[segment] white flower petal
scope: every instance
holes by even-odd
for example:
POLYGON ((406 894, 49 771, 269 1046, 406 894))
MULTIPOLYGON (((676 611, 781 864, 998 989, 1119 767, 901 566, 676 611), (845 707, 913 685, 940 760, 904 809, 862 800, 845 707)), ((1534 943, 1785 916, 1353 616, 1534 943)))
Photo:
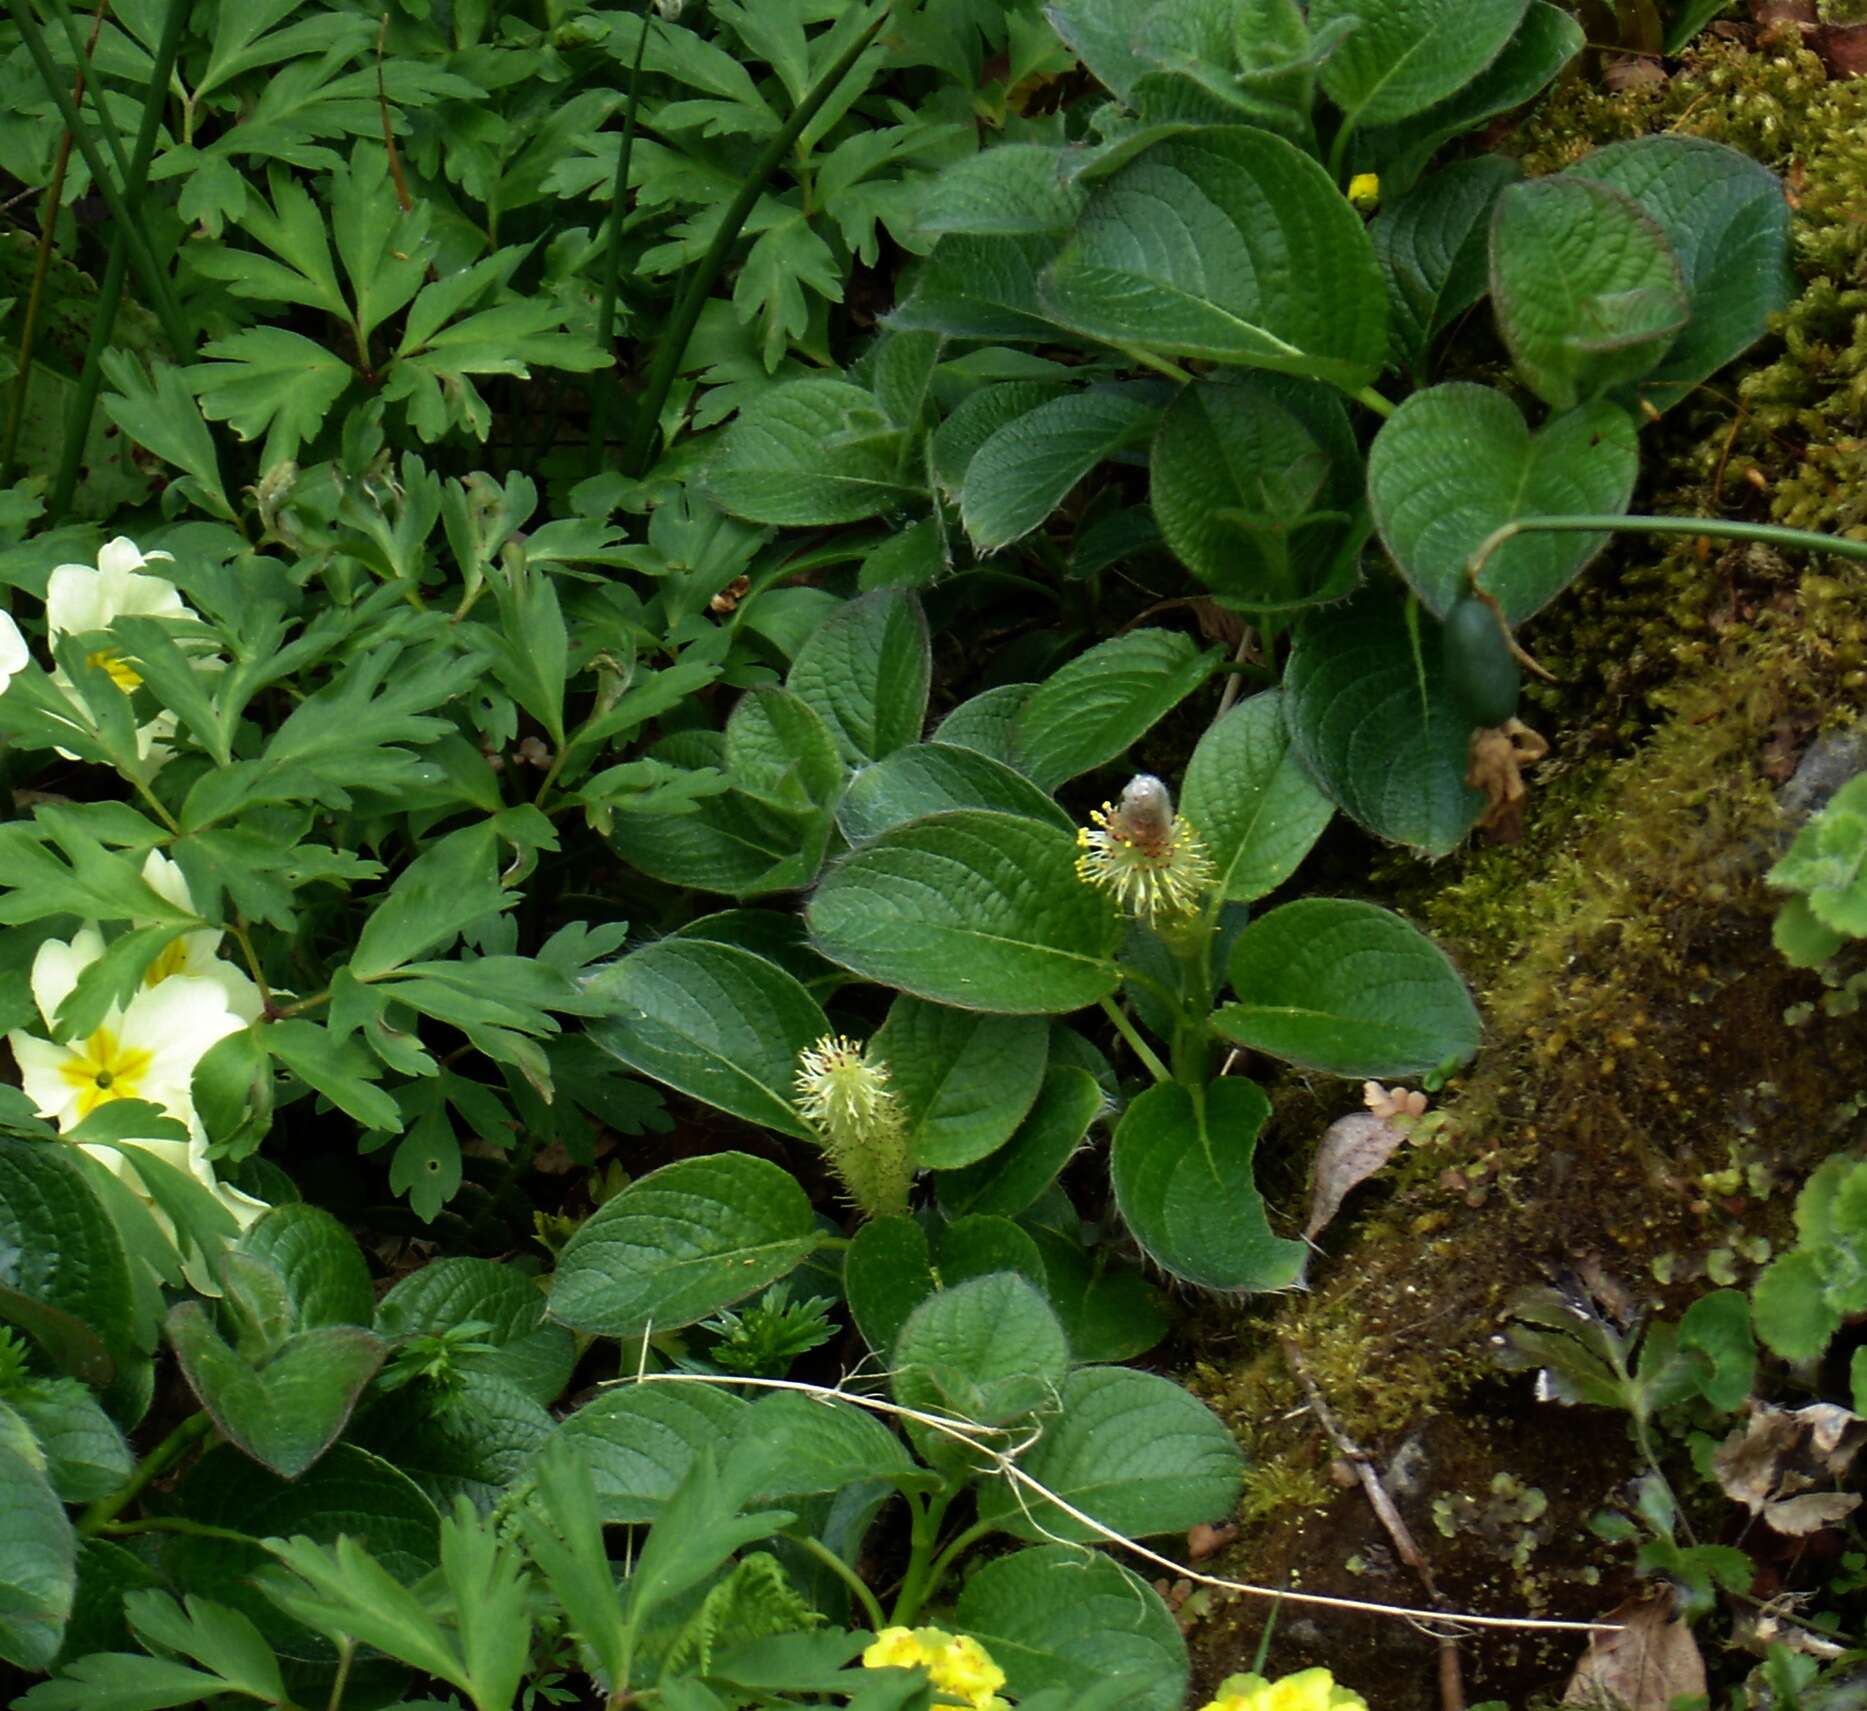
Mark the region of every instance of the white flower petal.
POLYGON ((31 660, 31 654, 22 634, 10 614, 0 611, 0 693, 3 693, 13 675, 25 669, 31 660))
POLYGON ((19 1071, 22 1090, 40 1116, 54 1122, 61 1129, 75 1125, 78 1091, 61 1073, 61 1067, 71 1055, 65 1047, 16 1030, 8 1034, 7 1039, 19 1071))
POLYGON ((30 984, 35 1000, 48 1028, 54 1027, 58 1010, 75 986, 81 971, 104 954, 102 936, 95 927, 87 926, 80 929, 70 941, 48 940, 41 944, 32 965, 30 984))
POLYGON ((194 1116, 190 1084, 194 1068, 206 1051, 222 1038, 245 1025, 228 1008, 225 994, 215 982, 178 976, 137 992, 123 1013, 120 1037, 125 1048, 148 1051, 152 1059, 137 1089, 137 1096, 161 1105, 170 1114, 192 1124, 194 1116))
POLYGON ((142 868, 142 878, 160 897, 193 914, 195 907, 185 876, 179 866, 158 850, 151 850, 142 868))

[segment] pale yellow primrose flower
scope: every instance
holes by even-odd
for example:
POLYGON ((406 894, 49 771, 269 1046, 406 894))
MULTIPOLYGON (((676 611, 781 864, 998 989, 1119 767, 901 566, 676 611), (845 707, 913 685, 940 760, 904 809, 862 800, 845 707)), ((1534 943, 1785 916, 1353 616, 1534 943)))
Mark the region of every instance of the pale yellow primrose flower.
POLYGON ((1125 912, 1152 925, 1191 914, 1217 877, 1207 850, 1186 818, 1175 813, 1167 786, 1150 774, 1133 777, 1117 804, 1107 804, 1091 814, 1092 827, 1079 829, 1077 843, 1084 853, 1076 861, 1076 873, 1083 882, 1110 892, 1125 912))
POLYGON ((1329 1669, 1313 1668, 1272 1681, 1253 1674, 1234 1675, 1220 1684, 1219 1697, 1202 1707, 1200 1711, 1369 1711, 1365 1700, 1358 1694, 1336 1685, 1329 1669))
MULTIPOLYGON (((220 1182, 207 1155, 208 1141, 194 1109, 191 1087, 193 1069, 213 1044, 246 1025, 229 1006, 226 990, 214 979, 176 974, 139 989, 125 1007, 112 1007, 96 1029, 82 1038, 57 1043, 16 1029, 7 1035, 24 1091, 40 1114, 68 1132, 105 1103, 127 1098, 150 1102, 189 1129, 189 1140, 127 1139, 115 1144, 78 1143, 141 1199, 172 1243, 177 1239, 173 1225, 135 1173, 134 1158, 142 1151, 199 1181, 245 1230, 268 1208, 265 1203, 220 1182)), ((102 934, 87 925, 68 942, 49 940, 40 946, 31 971, 31 990, 48 1028, 84 969, 104 954, 102 934)), ((189 1276, 199 1290, 215 1293, 203 1267, 187 1254, 189 1276)))
POLYGON ((0 611, 0 693, 4 693, 13 675, 23 671, 31 661, 30 651, 16 623, 9 614, 0 611))
MULTIPOLYGON (((129 538, 118 536, 100 548, 97 566, 69 563, 54 568, 48 581, 46 601, 48 632, 55 646, 60 635, 107 631, 119 616, 197 617, 171 582, 143 571, 154 561, 172 562, 173 555, 163 551, 141 552, 129 538)), ((166 711, 137 729, 138 753, 151 776, 171 755, 163 740, 176 730, 175 715, 166 711)), ((139 687, 143 679, 117 649, 101 649, 90 657, 126 695, 139 687)), ((63 670, 53 670, 52 681, 66 695, 76 701, 75 687, 63 670)), ((57 751, 69 759, 78 758, 61 749, 57 751)))
MULTIPOLYGON (((150 964, 142 982, 147 989, 175 976, 210 980, 221 989, 228 1009, 243 1023, 251 1023, 260 1017, 265 1004, 257 984, 242 970, 218 954, 223 935, 218 929, 208 928, 184 933, 169 943, 150 964)), ((180 908, 194 914, 195 905, 183 871, 159 851, 151 851, 142 868, 142 878, 156 893, 180 908)))
POLYGON ((936 1694, 972 1707, 974 1711, 1006 1711, 1006 1702, 997 1696, 1007 1677, 976 1639, 964 1635, 954 1636, 932 1626, 913 1629, 894 1627, 883 1629, 861 1656, 865 1668, 925 1668, 936 1694))

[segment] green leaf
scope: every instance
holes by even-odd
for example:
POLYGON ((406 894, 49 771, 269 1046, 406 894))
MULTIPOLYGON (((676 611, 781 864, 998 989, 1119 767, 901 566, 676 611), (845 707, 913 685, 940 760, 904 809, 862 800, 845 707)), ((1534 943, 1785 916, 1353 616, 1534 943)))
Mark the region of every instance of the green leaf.
POLYGON ((209 421, 227 421, 245 442, 267 434, 261 461, 268 466, 294 455, 300 446, 318 434, 330 410, 354 378, 350 364, 299 334, 277 326, 258 326, 203 343, 200 354, 212 360, 192 364, 182 375, 209 421))
POLYGON ((1488 250, 1491 214, 1500 191, 1523 176, 1520 164, 1504 155, 1485 154, 1449 165, 1383 209, 1370 226, 1370 237, 1387 285, 1391 335, 1398 357, 1417 375, 1424 375, 1435 340, 1489 291, 1488 250))
POLYGON ((519 897, 499 884, 497 839, 491 824, 483 822, 431 844, 403 870, 363 926, 348 967, 357 981, 373 981, 424 955, 448 949, 467 927, 517 905, 519 897))
POLYGON ((1102 1090, 1088 1070, 1054 1063, 1048 1067, 1034 1103, 1010 1139, 989 1156, 963 1168, 942 1170, 937 1182, 941 1208, 952 1216, 974 1212, 1015 1218, 1036 1201, 1080 1145, 1103 1104, 1102 1090))
POLYGON ((84 1503, 106 1496, 130 1479, 134 1465, 121 1431, 86 1386, 71 1378, 35 1378, 17 1384, 5 1394, 4 1403, 25 1422, 43 1455, 45 1479, 63 1503, 84 1503))
POLYGON ((872 1414, 856 1406, 793 1393, 766 1394, 735 1419, 729 1455, 763 1462, 767 1473, 756 1483, 752 1500, 765 1502, 832 1493, 860 1481, 913 1475, 913 1463, 900 1439, 872 1414))
POLYGON ((42 1341, 48 1354, 74 1376, 99 1387, 110 1382, 116 1365, 130 1356, 139 1343, 129 1268, 120 1238, 103 1208, 59 1143, 0 1136, 0 1315, 42 1341))
POLYGON ((1283 607, 1347 587, 1363 537, 1360 453, 1340 398, 1315 384, 1280 375, 1256 374, 1199 381, 1182 389, 1162 421, 1150 460, 1149 503, 1168 546, 1197 577, 1230 604, 1283 607))
POLYGON ((1438 856, 1457 846, 1478 817, 1484 797, 1465 782, 1470 722, 1458 711, 1444 684, 1437 625, 1423 621, 1417 649, 1402 604, 1378 589, 1300 625, 1284 677, 1285 715, 1294 750, 1310 775, 1353 819, 1375 834, 1438 856))
POLYGON ((885 759, 857 770, 836 808, 838 828, 850 843, 856 846, 912 819, 950 809, 968 807, 987 808, 1050 823, 1073 834, 1075 824, 1047 793, 1009 766, 979 751, 946 743, 924 743, 900 748, 885 759))
POLYGON ((166 1329, 187 1379, 223 1434, 252 1457, 285 1478, 294 1480, 320 1458, 340 1434, 365 1386, 381 1364, 387 1349, 374 1333, 356 1326, 333 1326, 301 1332, 287 1339, 275 1355, 256 1368, 223 1341, 199 1302, 186 1302, 171 1310, 166 1329))
POLYGON ((1159 389, 1149 382, 1098 386, 1053 398, 1007 421, 987 438, 968 462, 960 498, 962 521, 977 551, 994 552, 1038 528, 1078 482, 1107 459, 1144 441, 1159 418, 1159 389))
POLYGON ((1538 397, 1560 411, 1638 379, 1655 369, 1689 317, 1689 307, 1681 265, 1660 227, 1630 198, 1604 185, 1574 177, 1551 177, 1511 186, 1499 196, 1492 220, 1491 294, 1499 328, 1517 371, 1538 397))
POLYGON ((488 1352, 459 1352, 454 1358, 458 1369, 484 1373, 517 1385, 541 1405, 556 1401, 571 1373, 575 1356, 573 1336, 562 1326, 545 1323, 545 1297, 535 1280, 513 1266, 480 1259, 453 1257, 434 1260, 403 1278, 377 1303, 374 1329, 391 1342, 444 1333, 459 1324, 475 1320, 489 1327, 475 1341, 493 1345, 488 1352))
POLYGON ((601 970, 586 990, 606 1007, 603 1019, 590 1024, 589 1036, 604 1050, 636 1070, 747 1120, 804 1140, 812 1136, 793 1104, 800 1053, 833 1030, 820 1005, 793 976, 757 955, 730 945, 670 938, 643 947, 601 970))
POLYGON ((1217 871, 1216 894, 1229 901, 1252 902, 1272 891, 1290 877, 1325 829, 1335 809, 1298 764, 1286 725, 1283 693, 1272 689, 1245 699, 1206 729, 1195 748, 1184 777, 1181 810, 1205 846, 1217 871))
POLYGON ((1571 176, 1604 184, 1632 198, 1661 229, 1679 261, 1690 302, 1690 322, 1639 388, 1641 396, 1662 410, 1680 401, 1696 384, 1725 365, 1765 335, 1772 317, 1788 306, 1798 288, 1789 261, 1789 206, 1777 174, 1735 149, 1696 136, 1660 135, 1598 149, 1569 171, 1571 176))
MULTIPOLYGON (((1044 1405, 1065 1381, 1069 1354, 1062 1327, 1038 1290, 1016 1273, 996 1273, 941 1290, 913 1309, 895 1342, 890 1386, 894 1401, 904 1406, 985 1426, 998 1426, 1026 1417, 1044 1405)), ((910 1434, 925 1461, 947 1473, 979 1464, 962 1442, 910 1422, 910 1434)))
POLYGON ((790 691, 814 709, 830 729, 844 758, 853 765, 879 759, 919 739, 926 716, 932 655, 925 620, 915 599, 897 590, 879 590, 846 603, 812 634, 795 658, 786 682, 790 691))
POLYGON ((1478 1014, 1464 983, 1443 951, 1402 917, 1370 903, 1307 897, 1277 908, 1249 923, 1232 948, 1229 978, 1240 1001, 1215 1013, 1214 1025, 1226 1039, 1306 1067, 1353 1078, 1412 1075, 1472 1057, 1482 1032, 1478 1014))
POLYGON ((1308 1252, 1303 1243, 1274 1236, 1252 1174, 1257 1136, 1271 1108, 1259 1087, 1241 1078, 1222 1078, 1197 1094, 1174 1082, 1150 1087, 1132 1102, 1117 1127, 1109 1163, 1118 1207, 1136 1240, 1155 1263, 1177 1276, 1206 1288, 1264 1290, 1285 1288, 1300 1278, 1308 1252))
POLYGON ((399 1134, 404 1124, 395 1099, 374 1083, 381 1073, 381 1065, 353 1039, 340 1042, 324 1027, 303 1019, 284 1019, 268 1025, 259 1034, 269 1054, 310 1087, 365 1127, 399 1134))
POLYGON ((844 1288, 852 1316, 865 1341, 883 1363, 889 1362, 896 1339, 914 1308, 937 1291, 928 1236, 919 1223, 907 1215, 892 1215, 866 1220, 856 1233, 845 1256, 844 1288))
POLYGON ((1321 65, 1321 86, 1350 124, 1387 125, 1416 115, 1468 85, 1495 60, 1518 29, 1528 0, 1388 0, 1373 8, 1353 0, 1312 0, 1308 17, 1312 30, 1323 30, 1344 20, 1352 25, 1321 65))
POLYGON ((7 1519, 0 1531, 0 1659, 26 1670, 45 1670, 59 1651, 75 1597, 77 1542, 63 1505, 47 1480, 45 1458, 24 1419, 0 1402, 0 1511, 7 1519))
POLYGON ((1169 354, 1312 376, 1353 391, 1372 382, 1386 359, 1385 306, 1378 271, 1363 223, 1315 159, 1268 132, 1217 127, 1159 143, 1097 185, 1074 233, 1044 275, 1041 290, 1046 313, 1089 337, 1169 354))
POLYGON ((1003 1555, 972 1574, 961 1590, 955 1610, 955 1626, 980 1641, 1006 1675, 1006 1693, 1021 1702, 1044 1690, 1060 1691, 1072 1705, 1106 1684, 1125 1683, 1127 1693, 1106 1703, 1140 1711, 1174 1711, 1183 1704, 1190 1670, 1185 1643, 1171 1613, 1150 1586, 1108 1556, 1049 1545, 1003 1555))
POLYGON ((868 392, 840 380, 814 377, 782 383, 756 396, 726 430, 706 471, 707 492, 725 511, 757 522, 794 526, 815 526, 860 521, 899 503, 908 495, 898 475, 903 435, 868 392))
POLYGON ((1015 719, 1037 686, 1026 682, 997 685, 961 703, 935 728, 934 741, 978 752, 1015 768, 1019 766, 1012 735, 1015 719))
POLYGON ((1484 72, 1459 91, 1412 118, 1391 126, 1369 127, 1356 135, 1353 152, 1358 168, 1378 169, 1388 193, 1395 196, 1411 187, 1442 144, 1473 131, 1497 115, 1513 111, 1534 99, 1583 49, 1585 38, 1579 22, 1568 10, 1547 0, 1532 0, 1519 32, 1484 72))
POLYGON ((911 286, 888 319, 893 330, 937 332, 954 338, 1055 343, 1061 334, 1039 301, 1039 275, 1058 247, 1054 236, 981 237, 957 234, 943 237, 913 275, 911 286))
POLYGON ((1047 378, 1027 378, 985 386, 963 398, 936 428, 931 439, 931 458, 937 482, 949 499, 958 500, 968 471, 980 448, 1003 428, 1065 392, 1061 381, 1047 378))
POLYGON ((552 1318, 577 1330, 620 1338, 680 1328, 761 1289, 785 1275, 817 1245, 818 1233, 807 1197, 789 1170, 744 1153, 725 1152, 673 1163, 636 1180, 594 1213, 563 1250, 549 1299, 552 1318))
POLYGON ((1060 830, 1015 816, 983 810, 957 810, 921 818, 882 834, 833 867, 808 905, 806 917, 815 947, 835 963, 940 1004, 1012 1014, 1064 1013, 1094 1002, 1114 989, 1120 977, 1113 958, 1122 925, 1110 903, 1075 875, 1076 843, 1060 830))
POLYGON ((1828 1302, 1822 1268, 1816 1252, 1803 1247, 1775 1259, 1758 1278, 1752 1292, 1751 1309, 1757 1336, 1777 1355, 1794 1362, 1807 1362, 1820 1355, 1841 1324, 1840 1313, 1828 1302))
POLYGON ((403 1470, 443 1509, 463 1496, 483 1515, 521 1477, 558 1425, 545 1408, 519 1388, 488 1373, 466 1371, 444 1388, 411 1388, 381 1398, 354 1421, 348 1439, 403 1470))
MULTIPOLYGON (((1469 591, 1467 562, 1495 529, 1522 516, 1619 513, 1626 508, 1638 471, 1636 424, 1618 405, 1599 399, 1552 418, 1533 434, 1510 399, 1491 388, 1452 382, 1414 394, 1384 423, 1369 453, 1368 488, 1378 530, 1402 575, 1434 614, 1441 617, 1469 591)), ((1606 545, 1607 534, 1529 532, 1509 539, 1490 554, 1479 581, 1498 599, 1513 626, 1532 615, 1562 591, 1606 545)))
POLYGON ((275 1268, 291 1302, 294 1329, 370 1324, 376 1309, 368 1268, 354 1238, 337 1219, 319 1208, 300 1202, 273 1207, 240 1237, 239 1250, 275 1268))
POLYGON ((1150 64, 1134 50, 1136 13, 1120 0, 1058 0, 1046 10, 1050 23, 1066 45, 1101 84, 1125 103, 1137 79, 1150 69, 1150 64))
POLYGON ((104 351, 99 365, 113 389, 100 399, 105 413, 129 438, 183 472, 180 491, 204 510, 225 521, 234 522, 237 517, 222 484, 213 437, 180 371, 157 358, 150 358, 150 374, 146 377, 140 361, 126 349, 114 348, 104 351))
POLYGON ((981 237, 1068 232, 1087 198, 1069 171, 1070 156, 1065 150, 1038 143, 1009 143, 977 152, 947 166, 921 193, 915 217, 916 230, 934 234, 963 233, 981 237))
POLYGON ((605 1390, 565 1419, 554 1441, 574 1450, 578 1460, 589 1469, 603 1524, 636 1524, 656 1521, 704 1447, 729 1443, 751 1410, 748 1403, 724 1390, 703 1384, 643 1384, 621 1384, 605 1390))
POLYGON ((1035 1224, 1029 1226, 1045 1265, 1048 1296, 1064 1325, 1074 1361, 1079 1364, 1129 1361, 1158 1345, 1170 1329, 1173 1317, 1166 1297, 1135 1267, 1113 1262, 1105 1246, 1089 1252, 1074 1228, 1066 1232, 1035 1224))
MULTIPOLYGON (((1243 1459, 1229 1432, 1205 1405, 1173 1381, 1144 1372, 1107 1367, 1077 1369, 1061 1384, 1061 1411, 1019 1463, 1030 1477, 1113 1532, 1141 1539, 1229 1517, 1242 1487, 1243 1459)), ((1032 1491, 999 1479, 980 1493, 980 1521, 1020 1538, 1090 1542, 1101 1536, 1032 1491)))
POLYGON ((1046 791, 1116 758, 1211 677, 1223 658, 1217 649, 1203 650, 1180 632, 1144 628, 1126 631, 1079 654, 1033 690, 1012 719, 1011 742, 1017 767, 1046 791))
POLYGON ((1739 1409, 1750 1395, 1756 1374, 1756 1346, 1751 1327, 1750 1303, 1743 1290, 1719 1288, 1695 1299, 1686 1309, 1679 1326, 1679 1347, 1701 1352, 1710 1366, 1710 1377, 1700 1379, 1698 1387, 1713 1407, 1729 1411, 1739 1409))
POLYGON ((1034 1017, 987 1017, 976 1011, 952 1009, 905 994, 895 1000, 883 1025, 871 1041, 871 1049, 890 1066, 892 1087, 907 1116, 909 1156, 918 1168, 955 1168, 985 1157, 1007 1142, 1034 1103, 1044 1074, 1048 1045, 1046 1023, 1034 1017))

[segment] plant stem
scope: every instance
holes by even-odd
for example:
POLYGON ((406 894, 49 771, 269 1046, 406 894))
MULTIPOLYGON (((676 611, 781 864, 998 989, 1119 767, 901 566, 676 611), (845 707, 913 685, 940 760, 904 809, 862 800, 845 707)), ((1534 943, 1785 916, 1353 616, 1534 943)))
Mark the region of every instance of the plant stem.
POLYGON ((81 1536, 90 1537, 113 1521, 155 1479, 183 1455, 192 1445, 212 1432, 214 1423, 206 1410, 201 1410, 180 1423, 142 1459, 123 1486, 90 1504, 79 1519, 76 1529, 81 1536))
POLYGON ((1776 525, 1725 519, 1636 515, 1578 515, 1520 518, 1499 527, 1481 543, 1468 562, 1467 579, 1474 585, 1492 554, 1516 535, 1528 532, 1643 532, 1740 540, 1867 561, 1867 542, 1776 525))
POLYGON ((909 1563, 889 1620, 894 1626, 909 1626, 919 1611, 932 1583, 931 1568, 941 1524, 957 1492, 950 1486, 931 1494, 924 1507, 915 1510, 911 1530, 909 1563))
POLYGON ((118 229, 116 238, 128 246, 130 263, 136 268, 178 361, 187 359, 192 343, 169 284, 127 200, 128 183, 119 184, 107 169, 95 137, 73 103, 27 0, 5 0, 7 12, 17 27, 42 82, 83 157, 118 229))
POLYGON ((1177 383, 1191 384, 1195 376, 1179 364, 1134 345, 1119 342, 1115 347, 1137 364, 1152 369, 1177 383))
POLYGON ((339 1656, 327 1703, 327 1711, 340 1711, 357 1642, 352 1637, 345 1635, 340 1638, 338 1645, 339 1656))
MULTIPOLYGON (((33 355, 56 226, 73 143, 70 131, 64 131, 60 137, 51 179, 46 191, 41 218, 41 229, 19 342, 18 371, 9 406, 4 432, 0 434, 0 487, 9 484, 13 478, 27 395, 31 384, 33 355)), ((81 99, 91 53, 100 30, 107 0, 99 0, 93 14, 91 35, 73 79, 73 101, 81 99)))
POLYGON ((143 1534, 167 1534, 218 1539, 245 1544, 257 1544, 257 1536, 237 1530, 194 1521, 182 1517, 154 1516, 132 1522, 110 1523, 97 1530, 102 1536, 115 1538, 143 1534))
MULTIPOLYGON (((803 131, 871 44, 890 14, 891 0, 884 0, 877 13, 808 92, 754 164, 725 213, 709 247, 688 278, 660 340, 624 457, 624 466, 631 474, 644 475, 652 464, 660 418, 700 314, 771 174, 781 165, 803 131)), ((22 0, 7 0, 15 8, 22 0)))
POLYGON ((811 1536, 792 1534, 787 1536, 834 1573, 846 1584, 862 1606, 873 1628, 878 1631, 887 1624, 881 1605, 870 1588, 851 1567, 820 1541, 811 1536))
POLYGON ((989 1524, 976 1522, 955 1536, 940 1552, 930 1565, 925 1590, 930 1594, 937 1589, 947 1573, 962 1554, 992 1530, 989 1524))
MULTIPOLYGON (((78 471, 102 379, 101 360, 109 344, 124 284, 128 259, 125 234, 120 230, 113 238, 109 259, 100 289, 84 363, 65 429, 60 462, 47 504, 47 525, 56 527, 68 510, 75 490, 78 471)), ((190 7, 189 0, 169 0, 154 60, 126 185, 128 200, 139 200, 143 193, 159 127, 163 101, 174 68, 190 7)), ((178 348, 177 359, 185 359, 191 352, 178 348)))
POLYGON ((1167 1068, 1139 1034, 1120 1007, 1108 996, 1100 1000, 1101 1006, 1125 1041, 1157 1081, 1166 1082, 1174 1079, 1167 1068))
POLYGON ((1397 407, 1373 386, 1369 385, 1361 388, 1351 394, 1354 399, 1383 418, 1391 418, 1395 413, 1397 407))
POLYGON ((596 339, 598 346, 613 360, 608 374, 598 371, 591 392, 588 456, 589 472, 598 473, 606 445, 609 409, 617 384, 614 366, 613 342, 629 175, 638 118, 641 79, 646 46, 654 22, 652 10, 645 3, 641 31, 630 74, 623 131, 619 144, 617 169, 614 181, 596 339))

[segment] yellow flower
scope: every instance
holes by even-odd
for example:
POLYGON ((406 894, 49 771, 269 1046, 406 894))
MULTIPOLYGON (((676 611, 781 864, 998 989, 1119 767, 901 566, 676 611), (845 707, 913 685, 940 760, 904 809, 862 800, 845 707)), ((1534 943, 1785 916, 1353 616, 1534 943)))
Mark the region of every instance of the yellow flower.
POLYGON ((875 1642, 861 1654, 866 1668, 925 1668, 934 1691, 947 1701, 962 1703, 976 1711, 1008 1711, 1005 1701, 996 1696, 1007 1677, 976 1639, 966 1635, 954 1636, 932 1626, 912 1630, 896 1626, 880 1631, 875 1642))
POLYGON ((1274 1681, 1252 1674, 1232 1676, 1220 1684, 1219 1696, 1200 1711, 1369 1711, 1363 1697, 1335 1684, 1329 1670, 1315 1667, 1274 1681))
POLYGON ((1380 200, 1380 179, 1376 173, 1361 173, 1352 178, 1346 192, 1347 198, 1356 209, 1367 210, 1376 207, 1380 200))
POLYGON ((872 1217, 906 1212, 914 1168, 907 1152, 907 1116, 891 1085, 887 1063, 869 1058, 862 1044, 843 1036, 826 1035, 801 1052, 794 1084, 796 1109, 820 1142, 832 1167, 858 1208, 872 1217))
POLYGON ((1189 821, 1174 812, 1169 789, 1157 778, 1142 773, 1129 781, 1118 804, 1106 804, 1091 815, 1094 827, 1078 829, 1077 876, 1085 883, 1109 891, 1127 913, 1152 925, 1190 915, 1217 876, 1210 858, 1189 821))

